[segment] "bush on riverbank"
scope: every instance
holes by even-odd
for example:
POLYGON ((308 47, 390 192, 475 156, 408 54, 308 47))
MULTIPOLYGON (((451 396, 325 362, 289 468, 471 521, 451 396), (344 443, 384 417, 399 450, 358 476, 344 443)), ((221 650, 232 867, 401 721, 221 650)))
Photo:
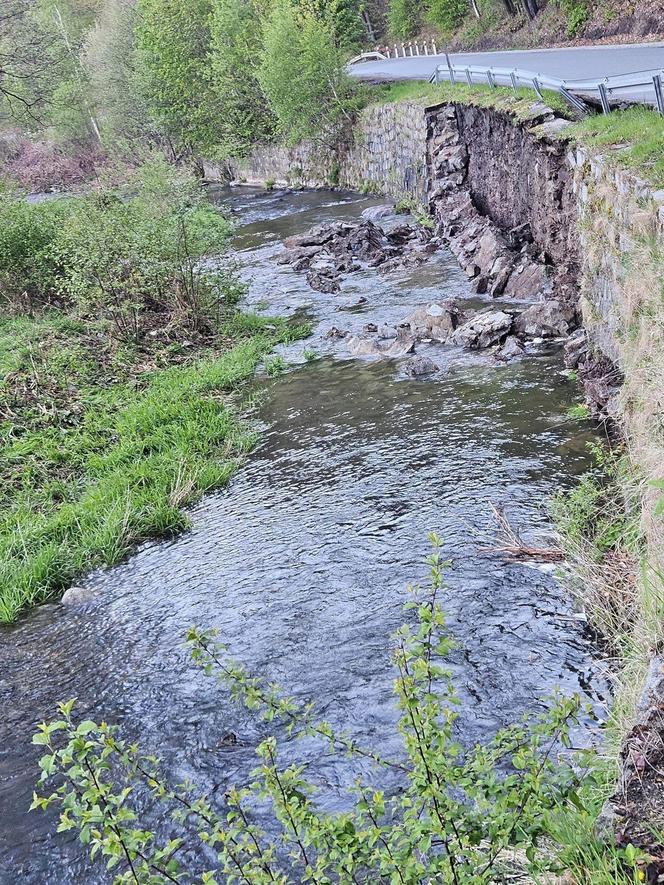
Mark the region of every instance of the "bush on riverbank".
POLYGON ((283 696, 270 682, 250 677, 241 666, 226 659, 226 651, 213 633, 191 629, 188 638, 194 661, 223 684, 235 699, 288 735, 320 741, 325 752, 337 752, 399 778, 401 789, 385 791, 373 775, 355 782, 343 812, 328 812, 315 801, 321 787, 310 778, 312 768, 280 761, 276 736, 268 737, 257 746, 258 765, 248 786, 229 786, 224 795, 224 809, 189 785, 170 786, 156 758, 143 756, 139 749, 121 738, 117 727, 72 719, 73 701, 60 705, 61 718, 40 726, 32 741, 45 750, 41 760, 40 795, 35 794, 32 809, 60 808, 60 830, 77 830, 92 857, 103 858, 119 870, 115 882, 188 882, 192 874, 204 882, 302 882, 409 883, 434 882, 464 885, 511 881, 529 875, 539 878, 574 868, 577 881, 604 885, 640 881, 645 859, 630 846, 621 852, 599 844, 588 827, 596 783, 587 784, 583 771, 562 754, 579 707, 578 698, 554 700, 546 712, 505 728, 485 744, 464 748, 457 740, 457 696, 445 660, 452 647, 438 599, 443 587, 439 539, 433 535, 434 553, 428 559, 432 584, 427 592, 413 589, 408 623, 395 633, 392 656, 402 753, 392 760, 318 719, 312 706, 283 696), (160 820, 160 836, 143 826, 144 799, 150 792, 160 820), (258 823, 267 807, 271 815, 266 827, 258 823))
POLYGON ((123 188, 103 187, 84 197, 65 198, 30 204, 8 192, 0 197, 0 298, 14 311, 38 310, 41 304, 58 302, 83 314, 88 312, 107 321, 112 334, 120 338, 138 340, 155 326, 173 325, 194 331, 212 331, 235 292, 230 280, 201 266, 201 258, 214 259, 222 253, 231 228, 225 216, 209 204, 199 183, 188 173, 175 170, 158 158, 134 171, 123 188))
POLYGON ((3 403, 0 413, 0 621, 11 621, 25 608, 57 594, 89 568, 116 563, 140 540, 176 531, 187 523, 181 507, 207 489, 224 483, 253 439, 232 410, 228 395, 249 377, 274 344, 301 334, 302 328, 232 314, 241 287, 228 270, 205 269, 201 259, 219 256, 231 228, 226 218, 206 202, 200 184, 157 161, 137 174, 131 199, 111 189, 85 197, 30 204, 6 194, 0 198, 0 292, 7 308, 0 322, 0 371, 3 403))

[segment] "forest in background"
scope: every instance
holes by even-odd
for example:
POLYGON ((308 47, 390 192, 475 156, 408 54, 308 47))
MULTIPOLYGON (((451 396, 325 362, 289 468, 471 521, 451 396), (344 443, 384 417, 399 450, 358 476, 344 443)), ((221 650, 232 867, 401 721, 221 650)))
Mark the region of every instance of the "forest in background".
MULTIPOLYGON (((246 153, 254 143, 310 137, 327 138, 366 100, 359 86, 347 77, 343 66, 350 56, 381 41, 408 38, 427 31, 454 46, 545 40, 551 29, 571 39, 601 17, 607 27, 626 20, 621 10, 626 0, 390 0, 165 0, 5 0, 0 17, 0 160, 8 177, 31 191, 75 185, 90 178, 110 161, 136 165, 156 150, 175 161, 199 155, 220 160, 246 153)), ((648 16, 660 0, 629 4, 629 15, 642 11, 641 26, 652 30, 648 16)))

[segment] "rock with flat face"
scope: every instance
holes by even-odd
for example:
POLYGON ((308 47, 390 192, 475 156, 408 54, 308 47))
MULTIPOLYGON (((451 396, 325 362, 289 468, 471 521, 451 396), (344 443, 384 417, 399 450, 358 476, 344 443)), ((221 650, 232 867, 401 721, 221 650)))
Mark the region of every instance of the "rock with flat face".
POLYGON ((352 337, 348 340, 347 347, 350 354, 354 356, 378 356, 388 358, 398 358, 414 352, 416 342, 414 338, 406 334, 399 334, 398 337, 388 342, 374 337, 356 336, 352 337))
POLYGON ((375 222, 382 219, 396 215, 395 214, 395 207, 391 204, 382 205, 369 207, 362 211, 361 216, 363 218, 375 222))
POLYGON ((506 297, 528 301, 544 298, 551 288, 551 283, 546 266, 525 258, 515 269, 511 274, 504 288, 503 293, 506 297))
POLYGON ((566 336, 571 332, 576 324, 576 311, 573 306, 554 300, 534 304, 521 313, 515 320, 515 331, 525 337, 552 338, 566 336))
POLYGON ((482 349, 502 342, 510 332, 513 324, 513 316, 502 311, 487 311, 476 315, 467 322, 457 328, 450 339, 453 343, 472 349, 482 349))
POLYGON ((419 308, 405 320, 413 334, 419 338, 431 338, 438 341, 446 341, 450 334, 459 325, 462 315, 453 301, 446 302, 435 302, 419 308))
POLYGON ((521 342, 515 335, 509 335, 502 346, 495 354, 496 358, 504 362, 509 362, 524 355, 525 351, 524 345, 521 342))

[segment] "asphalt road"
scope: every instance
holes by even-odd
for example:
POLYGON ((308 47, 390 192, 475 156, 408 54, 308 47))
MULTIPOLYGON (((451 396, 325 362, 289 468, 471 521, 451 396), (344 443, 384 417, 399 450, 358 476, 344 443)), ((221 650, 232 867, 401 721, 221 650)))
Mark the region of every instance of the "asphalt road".
MULTIPOLYGON (((539 50, 468 53, 455 53, 450 56, 454 65, 470 64, 501 67, 518 68, 541 74, 568 80, 595 79, 642 71, 652 74, 660 72, 664 69, 664 43, 653 43, 613 46, 597 46, 539 50)), ((445 63, 444 56, 421 56, 355 64, 350 69, 353 76, 364 79, 391 80, 425 80, 429 78, 437 65, 445 63)))

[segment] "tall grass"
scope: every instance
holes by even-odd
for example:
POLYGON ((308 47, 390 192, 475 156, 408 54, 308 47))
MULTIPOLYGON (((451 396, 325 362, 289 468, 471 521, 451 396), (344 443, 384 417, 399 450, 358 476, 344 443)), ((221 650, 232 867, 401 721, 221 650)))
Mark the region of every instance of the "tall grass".
POLYGON ((254 441, 254 434, 236 415, 230 395, 252 375, 257 365, 277 341, 286 340, 302 331, 255 318, 234 321, 225 329, 237 342, 223 354, 211 352, 190 364, 136 372, 128 352, 118 352, 109 366, 98 364, 90 350, 89 331, 58 315, 43 320, 10 320, 0 324, 0 365, 5 371, 4 393, 9 413, 15 408, 19 421, 4 420, 1 425, 0 475, 4 488, 0 518, 0 621, 12 621, 24 608, 57 595, 87 569, 120 561, 138 541, 179 531, 188 524, 182 508, 207 489, 224 485, 254 441), (38 387, 46 378, 50 389, 42 394, 38 387))

